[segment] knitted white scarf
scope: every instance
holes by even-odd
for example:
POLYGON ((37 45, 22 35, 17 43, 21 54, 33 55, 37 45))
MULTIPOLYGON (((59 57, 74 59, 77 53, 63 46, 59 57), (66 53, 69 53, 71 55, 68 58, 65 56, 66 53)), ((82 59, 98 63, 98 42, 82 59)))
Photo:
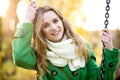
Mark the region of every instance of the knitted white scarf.
POLYGON ((55 43, 48 40, 47 41, 47 45, 50 50, 47 50, 47 59, 54 65, 59 67, 63 67, 67 65, 68 65, 71 71, 74 71, 80 68, 80 67, 84 67, 85 65, 85 61, 84 57, 78 57, 75 52, 75 46, 72 42, 72 39, 66 39, 66 37, 60 42, 55 43))

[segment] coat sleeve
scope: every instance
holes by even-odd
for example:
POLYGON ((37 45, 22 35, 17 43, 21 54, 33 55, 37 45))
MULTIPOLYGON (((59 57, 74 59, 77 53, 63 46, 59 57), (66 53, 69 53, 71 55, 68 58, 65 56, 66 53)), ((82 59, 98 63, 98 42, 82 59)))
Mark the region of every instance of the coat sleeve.
POLYGON ((18 27, 14 36, 14 38, 12 42, 12 50, 13 60, 16 65, 20 67, 28 69, 32 69, 35 70, 36 68, 36 57, 35 52, 32 46, 31 45, 31 39, 33 32, 33 27, 35 27, 31 24, 27 23, 24 23, 19 26, 18 27))
MULTIPOLYGON (((104 54, 105 62, 104 60, 105 64, 104 70, 105 68, 104 75, 104 80, 114 80, 114 74, 118 64, 119 58, 118 59, 119 50, 115 48, 112 50, 105 49, 105 56, 104 54)), ((90 53, 90 57, 87 63, 87 67, 89 80, 100 80, 100 74, 102 73, 100 73, 102 66, 100 65, 99 67, 96 63, 96 59, 94 53, 90 44, 88 42, 87 46, 89 49, 90 53)))

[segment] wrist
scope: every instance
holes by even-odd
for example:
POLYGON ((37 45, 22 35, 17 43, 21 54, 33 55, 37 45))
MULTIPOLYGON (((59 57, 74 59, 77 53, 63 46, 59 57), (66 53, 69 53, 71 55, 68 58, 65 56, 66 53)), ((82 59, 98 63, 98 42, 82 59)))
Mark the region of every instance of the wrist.
POLYGON ((34 25, 33 24, 33 23, 26 21, 21 21, 17 24, 17 28, 21 26, 19 25, 26 23, 34 25))
POLYGON ((113 50, 113 46, 106 46, 107 49, 112 50, 113 50))
POLYGON ((26 19, 22 21, 25 23, 31 23, 32 24, 34 22, 30 21, 32 20, 26 19))

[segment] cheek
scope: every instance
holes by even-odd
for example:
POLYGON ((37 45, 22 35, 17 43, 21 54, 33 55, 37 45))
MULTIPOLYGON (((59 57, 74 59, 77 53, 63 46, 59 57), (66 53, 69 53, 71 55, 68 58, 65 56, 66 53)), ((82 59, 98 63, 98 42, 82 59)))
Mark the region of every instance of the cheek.
POLYGON ((64 27, 62 23, 60 25, 62 30, 64 31, 64 27))
POLYGON ((64 27, 62 21, 59 22, 61 23, 59 23, 63 29, 64 31, 64 27))
POLYGON ((43 29, 42 31, 44 36, 47 37, 49 36, 49 29, 43 29))

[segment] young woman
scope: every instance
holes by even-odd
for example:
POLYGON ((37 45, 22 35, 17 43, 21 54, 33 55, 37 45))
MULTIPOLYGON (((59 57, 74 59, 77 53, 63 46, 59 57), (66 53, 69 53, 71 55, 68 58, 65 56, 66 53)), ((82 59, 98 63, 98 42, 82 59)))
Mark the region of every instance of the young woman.
MULTIPOLYGON (((13 57, 14 63, 18 66, 23 68, 36 70, 38 73, 39 80, 41 79, 44 80, 100 80, 101 70, 102 66, 98 67, 96 63, 96 59, 92 49, 89 43, 82 38, 72 30, 72 28, 70 24, 62 15, 58 10, 50 6, 45 6, 36 8, 36 4, 32 1, 27 8, 26 13, 26 15, 23 20, 18 26, 18 27, 14 36, 14 39, 12 43, 13 57), (33 39, 32 37, 33 34, 33 39)), ((119 60, 118 55, 119 52, 118 49, 114 48, 113 47, 111 35, 109 31, 110 30, 104 29, 102 31, 101 40, 104 42, 105 46, 105 53, 104 57, 105 59, 104 64, 105 62, 104 71, 104 80, 113 80, 114 78, 114 73, 117 66, 118 60, 119 60)))

